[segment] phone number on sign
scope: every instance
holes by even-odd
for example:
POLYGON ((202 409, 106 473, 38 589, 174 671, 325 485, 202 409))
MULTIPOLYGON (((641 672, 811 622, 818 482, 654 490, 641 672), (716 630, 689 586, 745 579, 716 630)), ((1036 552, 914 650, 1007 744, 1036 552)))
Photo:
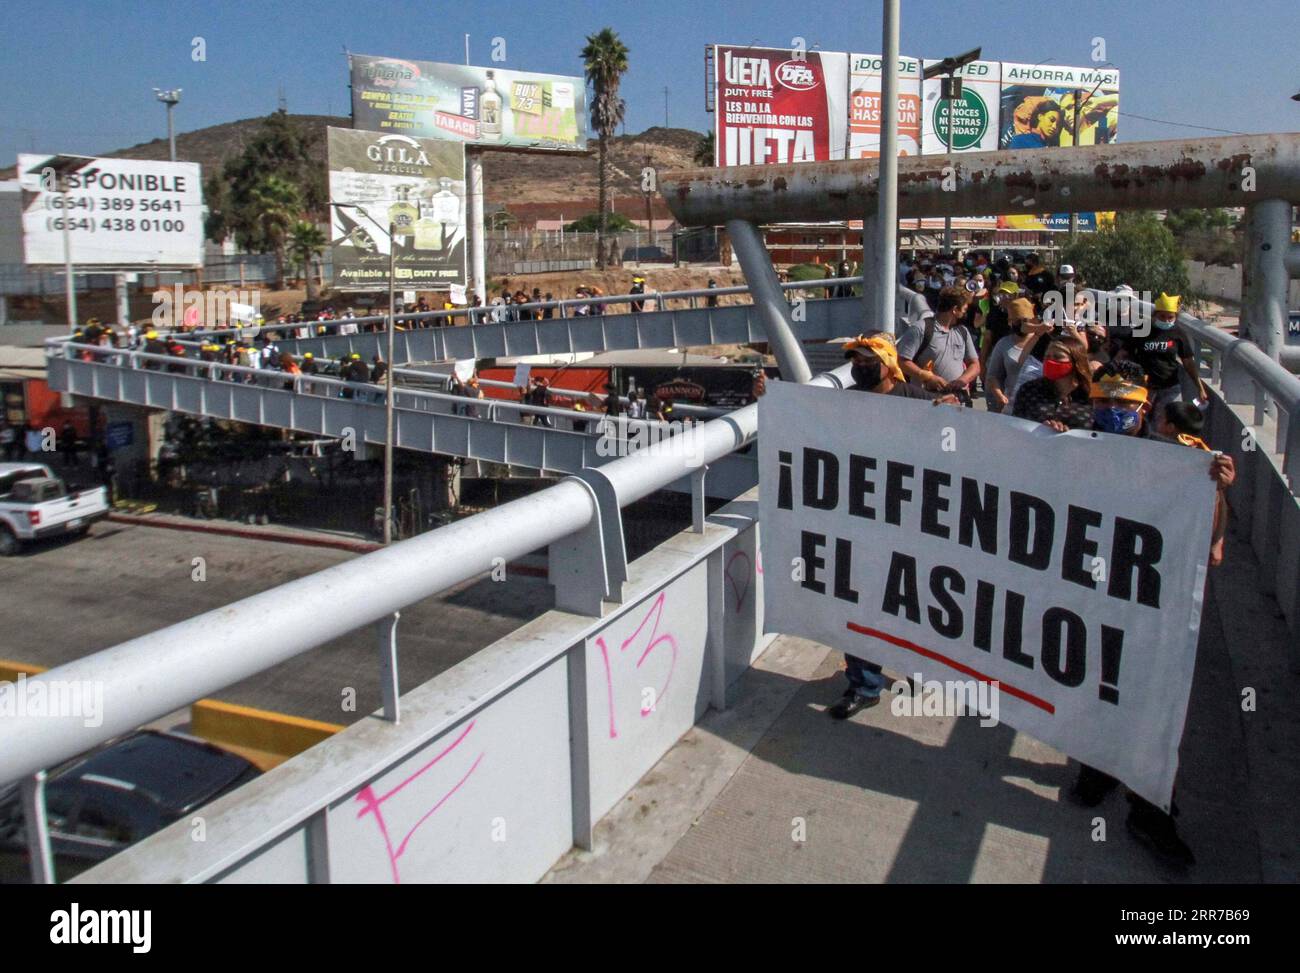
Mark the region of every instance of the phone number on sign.
POLYGON ((141 212, 182 212, 182 201, 175 199, 166 199, 119 197, 100 197, 97 201, 94 197, 85 196, 64 198, 58 195, 45 196, 44 204, 46 209, 61 210, 84 209, 93 213, 96 209, 115 212, 128 212, 137 210, 141 212))
POLYGON ((93 233, 101 230, 107 232, 185 232, 185 220, 158 219, 104 218, 98 221, 88 218, 51 218, 46 221, 47 229, 51 232, 61 232, 65 227, 71 231, 84 231, 93 233))

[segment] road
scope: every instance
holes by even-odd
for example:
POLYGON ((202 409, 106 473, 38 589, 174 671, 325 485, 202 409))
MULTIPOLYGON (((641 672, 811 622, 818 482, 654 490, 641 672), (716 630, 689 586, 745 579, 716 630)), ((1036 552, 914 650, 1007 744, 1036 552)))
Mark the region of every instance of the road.
MULTIPOLYGON (((242 538, 100 522, 83 541, 51 541, 27 548, 17 557, 0 559, 0 659, 54 667, 358 556, 342 551, 242 538), (193 580, 195 557, 204 558, 205 581, 193 580)), ((417 686, 549 609, 554 601, 550 587, 538 578, 508 577, 499 583, 487 579, 465 583, 403 610, 399 630, 399 674, 403 692, 417 686)), ((346 725, 380 707, 375 629, 367 626, 212 695, 216 699, 346 725), (343 702, 347 689, 355 690, 356 710, 344 710, 343 702)))

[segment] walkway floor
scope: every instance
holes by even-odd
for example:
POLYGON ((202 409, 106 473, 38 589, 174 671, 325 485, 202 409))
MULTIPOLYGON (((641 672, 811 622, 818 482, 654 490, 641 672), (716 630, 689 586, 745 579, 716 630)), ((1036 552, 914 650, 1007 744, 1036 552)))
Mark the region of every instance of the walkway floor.
POLYGON ((1300 728, 1297 656, 1274 603, 1258 595, 1250 546, 1230 538, 1228 563, 1211 576, 1178 783, 1179 831, 1197 854, 1197 865, 1183 874, 1161 865, 1125 831, 1126 801, 1121 790, 1096 809, 1081 808, 1065 797, 1078 766, 1063 754, 1005 726, 981 728, 977 719, 893 715, 887 702, 839 724, 824 713, 844 687, 839 654, 806 640, 780 637, 736 686, 733 708, 710 716, 683 738, 598 827, 594 851, 572 851, 547 875, 547 881, 758 882, 1295 882, 1300 879, 1300 728), (1242 690, 1255 688, 1255 711, 1243 711, 1242 690))

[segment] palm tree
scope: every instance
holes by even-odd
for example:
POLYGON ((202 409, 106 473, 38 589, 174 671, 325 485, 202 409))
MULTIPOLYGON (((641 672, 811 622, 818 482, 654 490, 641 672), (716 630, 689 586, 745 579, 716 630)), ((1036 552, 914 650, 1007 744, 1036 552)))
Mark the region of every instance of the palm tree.
POLYGON ((292 226, 288 235, 288 251, 294 263, 303 267, 307 301, 317 300, 317 290, 315 276, 313 272, 315 259, 322 254, 327 243, 326 235, 317 224, 304 220, 300 220, 292 226))
POLYGON ((285 245, 290 228, 297 221, 302 210, 302 196, 295 185, 278 176, 268 176, 255 185, 250 195, 250 200, 255 212, 255 220, 264 249, 274 252, 276 260, 277 289, 284 289, 285 245))
POLYGON ((693 161, 696 166, 705 167, 712 167, 715 163, 715 133, 711 131, 702 136, 693 156, 693 161))
POLYGON ((596 34, 588 36, 581 55, 584 61, 585 77, 592 90, 590 109, 591 122, 598 135, 599 145, 599 184, 598 209, 600 216, 597 243, 597 267, 603 269, 605 265, 604 246, 606 223, 608 184, 608 141, 615 133, 624 116, 625 104, 618 94, 622 76, 628 69, 628 50, 613 29, 606 27, 596 34))

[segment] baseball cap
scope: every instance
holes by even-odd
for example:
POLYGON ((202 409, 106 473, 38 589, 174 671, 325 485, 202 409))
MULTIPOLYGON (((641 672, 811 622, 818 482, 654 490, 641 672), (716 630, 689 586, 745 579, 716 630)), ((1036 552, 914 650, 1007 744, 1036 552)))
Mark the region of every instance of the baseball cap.
POLYGON ((1015 298, 1008 303, 1006 310, 1009 324, 1013 326, 1023 320, 1033 319, 1035 315, 1033 305, 1027 298, 1015 298))
POLYGON ((1060 275, 1073 275, 1075 271, 1072 265, 1068 264, 1062 264, 1059 269, 1060 275))
POLYGON ((1091 395, 1092 399, 1112 399, 1144 403, 1148 401, 1148 392, 1145 387, 1132 381, 1122 375, 1108 375, 1094 382, 1091 395))

